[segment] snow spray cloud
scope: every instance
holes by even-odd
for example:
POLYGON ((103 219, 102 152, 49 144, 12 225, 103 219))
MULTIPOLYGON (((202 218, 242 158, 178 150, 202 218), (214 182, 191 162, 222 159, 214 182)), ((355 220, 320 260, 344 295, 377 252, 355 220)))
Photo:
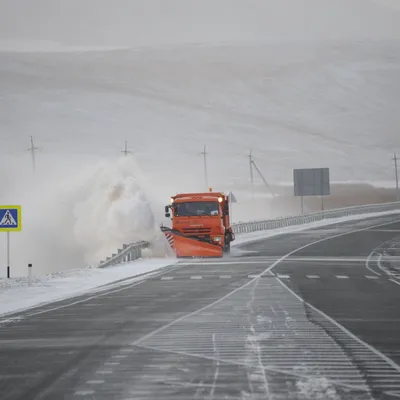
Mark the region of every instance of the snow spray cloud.
POLYGON ((85 258, 88 263, 94 263, 110 255, 121 245, 143 240, 153 243, 163 239, 161 232, 156 222, 146 187, 146 178, 132 157, 122 157, 116 161, 102 163, 96 167, 96 171, 90 174, 85 180, 80 201, 76 203, 73 210, 76 220, 74 228, 74 236, 77 242, 84 250, 85 258))
MULTIPOLYGON (((33 263, 35 274, 39 274, 83 267, 95 264, 109 256, 125 243, 146 240, 164 250, 166 242, 156 222, 147 190, 147 180, 132 157, 123 157, 118 159, 80 162, 83 160, 41 160, 41 167, 34 176, 28 166, 14 157, 11 164, 16 167, 1 168, 1 172, 12 170, 12 179, 5 175, 4 182, 8 182, 7 191, 0 192, 0 204, 21 204, 23 213, 23 231, 11 235, 11 276, 27 275, 27 263, 33 263)), ((6 262, 6 234, 0 240, 0 258, 6 262)), ((5 267, 0 273, 0 277, 5 275, 5 267)))

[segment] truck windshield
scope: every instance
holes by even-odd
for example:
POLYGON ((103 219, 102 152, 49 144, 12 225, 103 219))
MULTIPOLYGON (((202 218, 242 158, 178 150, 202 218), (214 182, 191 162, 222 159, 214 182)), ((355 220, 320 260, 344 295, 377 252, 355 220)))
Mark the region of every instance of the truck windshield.
POLYGON ((177 216, 217 216, 219 213, 219 207, 217 202, 185 202, 183 203, 176 203, 174 207, 174 215, 177 216))

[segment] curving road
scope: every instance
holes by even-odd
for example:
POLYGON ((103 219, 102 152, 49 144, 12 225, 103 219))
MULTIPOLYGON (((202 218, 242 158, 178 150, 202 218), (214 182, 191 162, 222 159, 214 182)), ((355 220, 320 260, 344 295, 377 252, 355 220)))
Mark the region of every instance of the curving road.
POLYGON ((234 249, 231 257, 220 260, 196 260, 164 268, 158 275, 133 284, 122 282, 120 287, 104 287, 102 291, 35 309, 0 320, 0 399, 100 399, 180 400, 187 399, 254 399, 289 400, 400 399, 400 274, 388 264, 387 256, 400 236, 400 219, 388 216, 278 236, 234 249))

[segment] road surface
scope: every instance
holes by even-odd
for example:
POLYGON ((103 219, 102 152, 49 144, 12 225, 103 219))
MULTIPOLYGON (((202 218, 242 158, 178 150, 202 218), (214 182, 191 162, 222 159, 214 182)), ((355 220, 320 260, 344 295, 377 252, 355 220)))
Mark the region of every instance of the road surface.
POLYGON ((128 283, 120 287, 104 287, 102 291, 37 308, 0 320, 0 396, 1 400, 44 399, 96 399, 145 400, 222 399, 329 400, 400 399, 400 274, 386 266, 382 251, 400 237, 400 219, 388 216, 278 236, 233 249, 230 257, 219 260, 194 260, 165 268, 157 275, 138 283, 128 283))

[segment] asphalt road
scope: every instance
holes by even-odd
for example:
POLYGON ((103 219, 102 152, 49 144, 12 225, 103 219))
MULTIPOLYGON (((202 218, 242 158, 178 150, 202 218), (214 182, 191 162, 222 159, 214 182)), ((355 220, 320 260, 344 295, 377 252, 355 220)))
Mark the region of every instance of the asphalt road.
POLYGON ((158 275, 134 284, 130 283, 117 288, 105 288, 101 291, 0 319, 0 399, 108 399, 172 400, 195 399, 252 399, 297 400, 400 399, 400 279, 387 268, 382 257, 382 245, 400 237, 400 223, 389 216, 278 236, 233 249, 231 257, 220 260, 196 260, 165 268, 158 275))

